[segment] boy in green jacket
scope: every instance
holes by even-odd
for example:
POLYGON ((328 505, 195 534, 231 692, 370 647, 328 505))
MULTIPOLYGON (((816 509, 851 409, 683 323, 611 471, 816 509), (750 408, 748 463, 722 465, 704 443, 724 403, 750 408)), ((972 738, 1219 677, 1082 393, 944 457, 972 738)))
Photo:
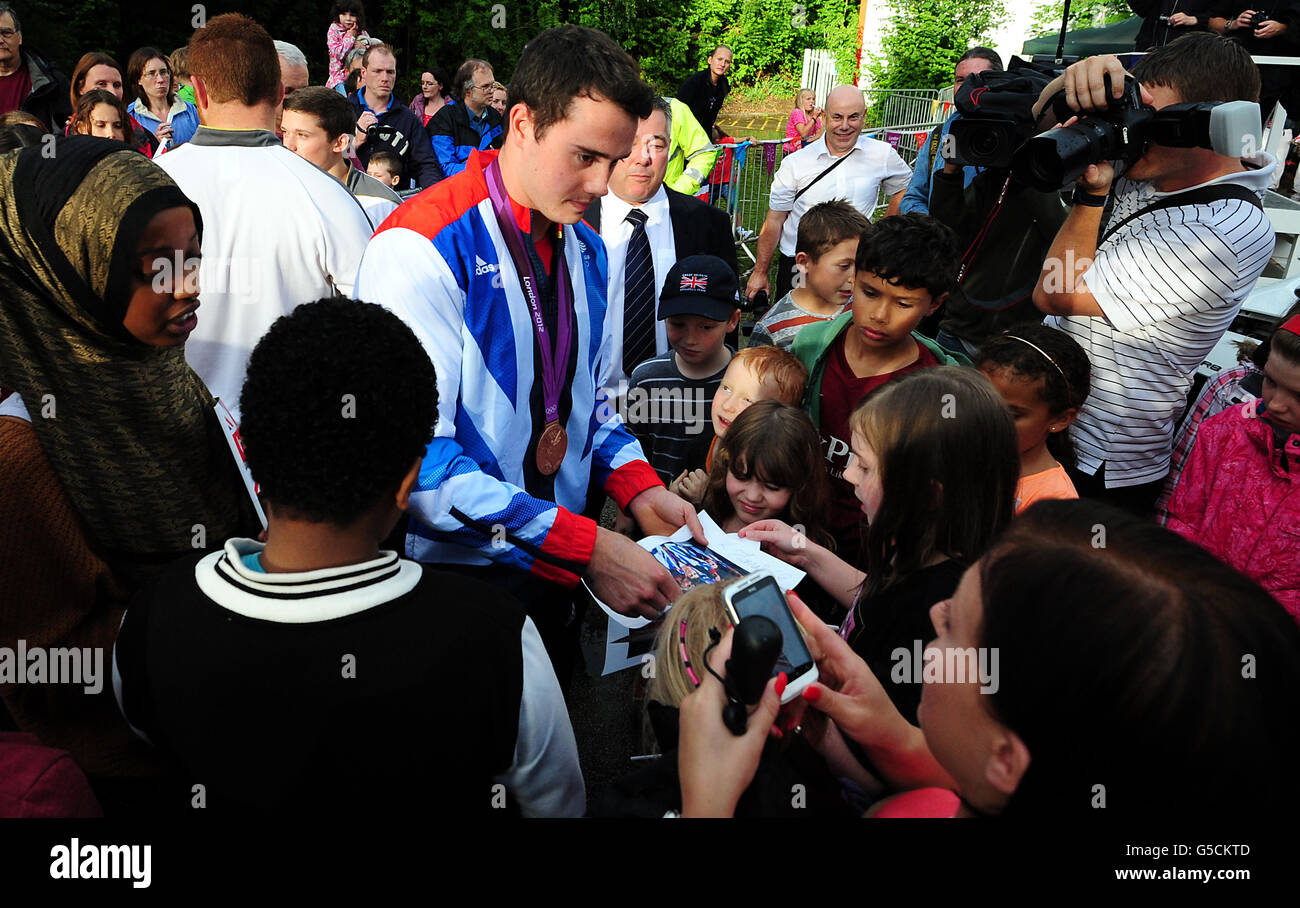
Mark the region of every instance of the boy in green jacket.
POLYGON ((861 235, 856 251, 853 309, 829 321, 808 326, 797 335, 791 350, 810 371, 804 405, 819 431, 831 488, 829 528, 835 538, 837 555, 856 564, 860 546, 861 506, 843 473, 850 460, 849 417, 862 399, 886 383, 921 368, 938 365, 970 365, 968 358, 950 353, 915 330, 923 319, 938 309, 954 285, 960 256, 954 231, 930 216, 911 214, 885 218, 861 235))

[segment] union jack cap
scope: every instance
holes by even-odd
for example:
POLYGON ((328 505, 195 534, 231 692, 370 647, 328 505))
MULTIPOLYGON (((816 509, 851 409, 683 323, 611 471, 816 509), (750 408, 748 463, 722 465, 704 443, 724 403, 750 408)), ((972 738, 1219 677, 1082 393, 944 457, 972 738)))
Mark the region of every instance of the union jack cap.
POLYGON ((728 262, 711 255, 692 255, 678 260, 664 278, 657 314, 659 319, 683 315, 698 315, 712 320, 727 321, 736 310, 739 290, 736 273, 728 262))

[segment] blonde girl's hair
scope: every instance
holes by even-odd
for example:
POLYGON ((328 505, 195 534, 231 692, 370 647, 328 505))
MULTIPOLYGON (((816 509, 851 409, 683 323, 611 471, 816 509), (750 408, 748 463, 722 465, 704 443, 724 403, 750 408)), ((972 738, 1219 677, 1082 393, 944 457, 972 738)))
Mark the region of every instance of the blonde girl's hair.
MULTIPOLYGON (((709 629, 714 628, 723 633, 731 626, 723 601, 722 591, 733 581, 696 586, 682 595, 667 613, 659 630, 654 649, 654 671, 647 689, 647 703, 653 701, 667 707, 676 708, 697 686, 688 673, 687 661, 697 681, 706 673, 704 654, 710 644, 709 629), (685 659, 682 652, 682 625, 685 621, 685 659)), ((643 738, 647 750, 655 750, 658 746, 647 716, 643 725, 643 738)))
POLYGON ((828 481, 823 467, 819 436, 810 418, 802 410, 778 400, 770 399, 756 402, 743 410, 720 441, 715 452, 705 497, 705 509, 717 518, 724 519, 735 513, 726 489, 727 473, 731 472, 744 481, 755 475, 762 481, 790 490, 791 495, 782 519, 793 525, 802 526, 804 535, 811 541, 831 548, 833 541, 823 524, 828 505, 828 481))
POLYGON ((1016 431, 1005 403, 989 380, 973 368, 948 366, 922 369, 890 383, 862 401, 851 416, 850 427, 871 448, 878 465, 882 496, 878 512, 867 528, 864 549, 867 580, 862 591, 866 596, 917 570, 938 554, 973 564, 1010 522, 1014 512, 1015 492, 1019 476, 1019 455, 1016 431))

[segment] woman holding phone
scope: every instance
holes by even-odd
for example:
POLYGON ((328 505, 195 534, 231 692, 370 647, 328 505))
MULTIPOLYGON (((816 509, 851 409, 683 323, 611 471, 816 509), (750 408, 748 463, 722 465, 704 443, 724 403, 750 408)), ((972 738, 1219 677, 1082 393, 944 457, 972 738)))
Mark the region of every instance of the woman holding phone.
POLYGON ((156 47, 144 47, 135 51, 130 57, 127 68, 127 86, 134 94, 135 100, 130 109, 131 116, 139 125, 158 139, 161 152, 185 143, 193 137, 199 125, 197 110, 193 104, 176 97, 176 89, 168 57, 156 47))
MULTIPOLYGON (((1264 804, 1279 816, 1290 816, 1300 803, 1293 759, 1300 743, 1300 628, 1270 594, 1176 534, 1098 502, 1048 500, 1030 507, 964 576, 954 596, 931 609, 938 637, 926 649, 926 661, 939 657, 940 672, 925 671, 918 729, 902 718, 877 678, 838 635, 793 598, 792 610, 807 632, 822 677, 805 691, 800 729, 828 758, 849 740, 898 795, 876 802, 869 816, 1097 816, 1102 805, 1107 816, 1223 815, 1264 804), (953 654, 978 653, 981 669, 961 674, 951 668, 953 654), (1252 667, 1273 666, 1267 677, 1252 667)), ((780 706, 776 680, 770 683, 741 738, 724 727, 720 711, 727 701, 721 683, 703 671, 700 686, 681 703, 679 767, 684 816, 731 815, 757 764, 780 706)), ((721 673, 731 647, 729 636, 715 650, 710 663, 721 673)), ((841 777, 864 771, 842 762, 833 767, 841 777)))

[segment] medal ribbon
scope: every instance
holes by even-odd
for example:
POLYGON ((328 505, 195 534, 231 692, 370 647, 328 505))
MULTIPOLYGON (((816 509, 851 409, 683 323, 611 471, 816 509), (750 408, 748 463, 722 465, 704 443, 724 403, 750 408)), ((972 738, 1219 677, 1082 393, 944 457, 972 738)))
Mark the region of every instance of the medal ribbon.
POLYGON ((515 267, 523 295, 529 307, 541 358, 545 423, 558 423, 560 394, 566 377, 573 336, 573 296, 561 241, 557 246, 553 266, 553 278, 556 282, 558 305, 556 340, 553 346, 544 319, 537 290, 537 277, 524 245, 525 239, 515 219, 501 176, 498 161, 494 159, 484 170, 487 186, 497 221, 515 267))

